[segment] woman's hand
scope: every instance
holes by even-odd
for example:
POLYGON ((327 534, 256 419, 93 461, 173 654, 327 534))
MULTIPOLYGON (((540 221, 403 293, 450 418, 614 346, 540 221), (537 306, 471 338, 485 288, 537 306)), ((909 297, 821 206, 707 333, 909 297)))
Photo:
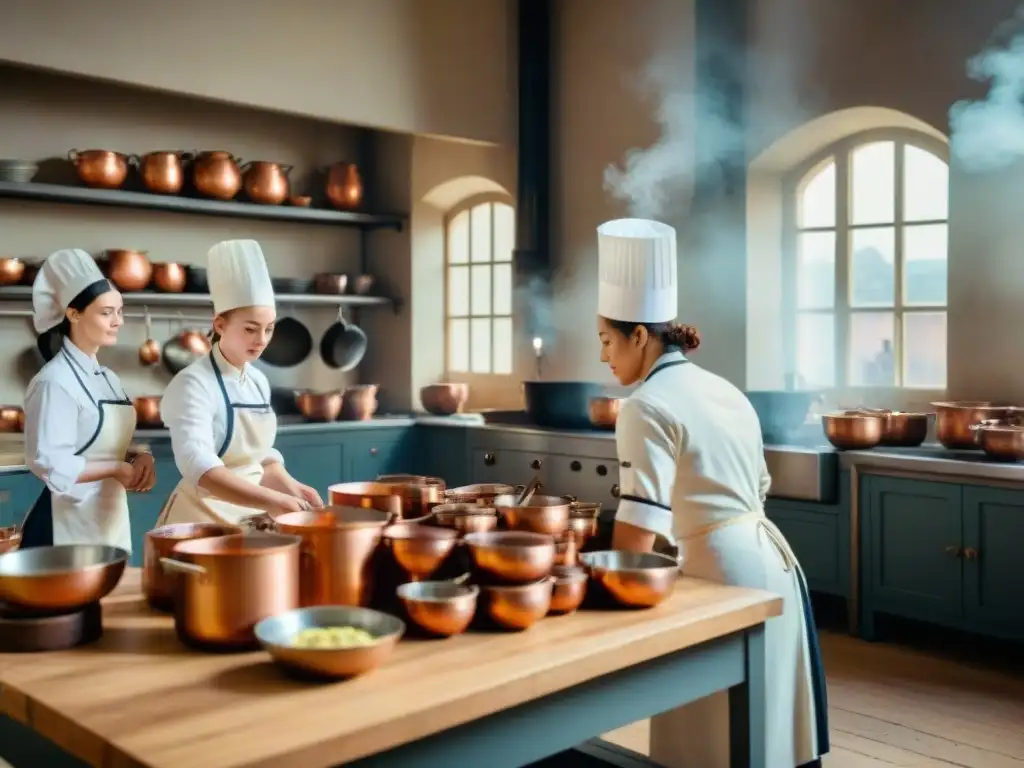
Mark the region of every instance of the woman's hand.
POLYGON ((323 507, 323 501, 316 490, 295 480, 280 463, 274 463, 264 466, 264 474, 260 485, 264 487, 295 498, 301 499, 313 507, 323 507))
POLYGON ((135 467, 131 464, 127 462, 121 462, 111 477, 124 486, 129 491, 132 487, 135 476, 135 467))
POLYGON ((300 497, 311 504, 315 508, 322 508, 324 504, 318 492, 314 488, 294 481, 298 489, 300 497))
POLYGON ((126 489, 137 492, 147 492, 153 489, 156 480, 154 459, 152 455, 147 453, 137 454, 131 465, 134 469, 134 473, 130 485, 126 485, 126 489))
POLYGON ((274 490, 268 489, 264 489, 267 496, 260 508, 273 518, 274 516, 291 512, 306 511, 312 508, 312 504, 304 499, 274 490))

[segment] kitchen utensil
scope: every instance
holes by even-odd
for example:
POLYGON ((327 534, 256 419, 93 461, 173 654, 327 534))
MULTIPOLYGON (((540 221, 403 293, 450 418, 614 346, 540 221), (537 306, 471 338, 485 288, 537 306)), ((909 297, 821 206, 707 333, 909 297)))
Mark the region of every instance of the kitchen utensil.
POLYGON ((319 392, 304 390, 295 393, 295 401, 299 411, 306 420, 312 422, 332 422, 337 420, 342 408, 342 395, 341 391, 319 392))
POLYGON ((306 325, 293 317, 286 315, 277 319, 271 339, 261 355, 261 360, 271 366, 285 368, 297 366, 307 359, 313 350, 313 338, 306 325))
POLYGON ((484 614, 496 624, 502 628, 519 631, 527 629, 548 614, 552 601, 554 581, 551 577, 545 577, 527 584, 511 585, 486 585, 482 587, 481 600, 484 614))
POLYGON ((371 419, 378 408, 377 395, 378 387, 374 384, 348 386, 344 391, 341 415, 342 420, 355 421, 361 421, 371 419))
POLYGON ((431 482, 377 481, 389 488, 391 493, 398 496, 401 500, 401 518, 406 521, 416 520, 420 521, 429 516, 434 508, 445 500, 443 485, 431 482))
POLYGON ((19 433, 24 431, 24 423, 25 417, 23 408, 21 406, 9 405, 0 405, 0 433, 19 433))
POLYGON ((152 329, 152 320, 148 308, 144 308, 144 317, 145 339, 139 348, 138 355, 140 364, 144 366, 152 366, 159 362, 161 355, 160 344, 153 338, 152 329))
POLYGON ((13 551, 19 548, 22 540, 22 535, 20 529, 16 526, 8 526, 6 527, 0 527, 0 555, 13 551))
POLYGON ((98 545, 70 544, 17 550, 0 555, 0 601, 27 608, 57 611, 72 611, 98 601, 110 593, 120 581, 128 560, 128 552, 120 548, 98 545))
POLYGON ((405 632, 405 624, 400 619, 371 609, 345 606, 315 606, 288 611, 262 620, 256 625, 255 632, 258 641, 277 663, 292 670, 326 678, 341 679, 364 674, 380 666, 386 661, 405 632), (293 641, 304 628, 354 627, 364 630, 374 637, 373 644, 339 648, 298 648, 293 641))
POLYGON ((451 529, 412 523, 398 523, 387 527, 383 533, 383 543, 392 554, 396 563, 403 569, 411 581, 421 581, 427 579, 438 569, 454 548, 458 537, 457 532, 451 529))
POLYGON ((30 611, 0 604, 0 653, 42 652, 62 650, 93 642, 102 636, 102 611, 99 603, 94 603, 73 612, 59 613, 30 611))
POLYGON ((531 582, 549 575, 554 564, 555 544, 553 537, 544 534, 515 531, 493 531, 486 533, 468 533, 463 540, 468 547, 473 564, 482 575, 504 582, 519 583, 531 582))
POLYGON ((240 165, 242 161, 225 151, 203 151, 195 154, 191 169, 195 189, 203 196, 224 201, 230 201, 237 195, 242 186, 242 176, 240 165))
POLYGON ((573 566, 577 564, 578 548, 576 544, 575 537, 568 531, 567 531, 555 537, 555 556, 554 563, 555 567, 564 566, 573 566))
POLYGON ((12 183, 28 183, 33 179, 38 170, 38 164, 26 161, 10 159, 0 160, 0 181, 12 183))
POLYGON ((641 608, 656 606, 672 594, 680 574, 680 562, 670 556, 650 552, 637 552, 607 550, 581 554, 580 559, 592 580, 604 587, 614 600, 624 606, 641 608))
POLYGON ((1008 418, 984 420, 971 426, 970 430, 974 435, 978 445, 988 457, 1002 461, 1019 461, 1024 459, 1024 419, 1019 416, 1012 416, 1008 418))
POLYGON ((191 293, 208 293, 207 270, 203 267, 189 264, 186 268, 186 292, 191 293))
POLYGON ((351 292, 356 295, 368 295, 371 293, 376 281, 375 276, 368 274, 358 274, 352 281, 350 287, 351 292))
POLYGON ((158 429, 163 427, 162 418, 160 412, 160 408, 161 396, 141 396, 134 399, 133 402, 137 417, 137 427, 145 429, 158 429))
POLYGON ((433 508, 431 521, 436 525, 453 529, 460 535, 475 532, 485 532, 493 530, 497 527, 499 520, 497 512, 494 508, 483 507, 470 503, 445 503, 433 508))
POLYGON ((42 262, 26 262, 24 272, 18 285, 27 286, 32 286, 40 268, 42 262))
POLYGON ((151 284, 157 290, 164 293, 180 293, 184 291, 187 277, 186 267, 182 264, 171 262, 153 263, 151 284))
POLYGON ((300 294, 308 294, 312 292, 314 283, 312 278, 290 277, 273 277, 271 281, 274 292, 280 297, 281 294, 291 295, 300 294))
POLYGON ((568 529, 575 539, 578 548, 582 548, 598 532, 599 520, 602 504, 598 503, 571 501, 570 506, 570 513, 568 523, 568 529))
POLYGON ((522 491, 523 487, 496 483, 483 483, 461 486, 447 490, 445 494, 446 501, 450 503, 476 504, 484 506, 492 506, 494 498, 498 496, 518 493, 522 491))
POLYGON ((518 498, 512 495, 502 495, 494 498, 492 503, 511 530, 532 532, 556 536, 564 533, 568 530, 571 504, 564 497, 533 495, 525 505, 517 504, 518 498))
POLYGON ((979 446, 970 427, 985 420, 1006 418, 1012 414, 1014 408, 986 401, 948 401, 931 403, 936 410, 936 438, 947 449, 973 449, 978 450, 979 446))
POLYGON ((80 180, 87 186, 95 188, 114 189, 120 188, 126 180, 129 166, 129 157, 121 153, 105 150, 94 149, 81 151, 73 149, 68 152, 68 159, 74 166, 80 180))
POLYGON ((588 579, 585 569, 577 566, 555 566, 552 571, 552 578, 554 579, 552 596, 549 613, 554 614, 561 614, 570 613, 579 608, 585 598, 588 579))
POLYGON ((262 619, 299 608, 299 537, 273 533, 245 533, 180 541, 173 547, 171 556, 159 560, 165 570, 176 573, 174 595, 176 632, 184 643, 201 647, 248 648, 255 644, 254 626, 262 619))
POLYGON ((884 425, 880 445, 891 447, 915 447, 921 445, 927 437, 930 418, 935 414, 923 413, 910 413, 883 409, 860 408, 846 411, 851 414, 862 413, 878 415, 883 419, 884 425))
POLYGON ((602 397, 591 398, 589 402, 589 416, 591 424, 595 427, 601 429, 614 429, 616 424, 618 414, 621 403, 624 398, 614 397, 602 397))
POLYGON ((530 481, 516 497, 514 506, 521 507, 528 504, 542 484, 539 475, 535 475, 530 481))
POLYGON ((402 515, 403 500, 400 492, 395 490, 394 486, 382 483, 366 482, 351 482, 331 485, 328 489, 329 504, 333 506, 356 507, 379 510, 388 514, 390 520, 398 520, 402 515))
POLYGON ((412 623, 431 634, 446 637, 460 634, 466 630, 474 617, 480 589, 476 586, 460 584, 449 581, 418 581, 400 585, 396 591, 398 597, 412 623))
POLYGON ((350 163, 340 162, 332 165, 326 169, 326 179, 325 190, 327 198, 334 207, 340 210, 355 210, 361 205, 363 197, 363 184, 357 166, 350 163))
POLYGON ((153 268, 146 256, 146 252, 134 250, 120 249, 106 250, 101 261, 105 268, 105 274, 118 289, 125 292, 138 292, 143 290, 149 285, 153 272, 153 268))
POLYGON ((298 207, 310 207, 313 198, 309 196, 291 196, 288 201, 291 206, 298 207))
POLYGON ((758 416, 764 441, 769 442, 784 442, 806 424, 812 406, 821 399, 821 393, 816 391, 747 391, 746 395, 758 416))
POLYGON ((181 151, 153 151, 140 156, 132 156, 131 161, 137 168, 143 184, 146 190, 152 193, 168 195, 176 195, 181 192, 184 181, 184 162, 190 155, 181 151))
POLYGON ((304 606, 323 605, 366 606, 370 600, 373 589, 373 557, 385 528, 392 518, 388 513, 377 510, 350 506, 330 506, 315 510, 282 514, 275 517, 275 527, 281 533, 301 537, 300 605, 304 606))
POLYGON ((0 258, 0 286, 14 286, 19 284, 25 272, 25 262, 18 258, 10 256, 0 258))
POLYGON ((443 492, 445 489, 445 481, 441 478, 422 475, 400 474, 382 474, 375 477, 375 482, 400 484, 429 485, 439 486, 439 490, 443 492))
POLYGON ((243 179, 242 184, 247 196, 253 203, 271 205, 280 205, 288 198, 290 191, 290 181, 288 175, 294 166, 264 161, 253 161, 242 164, 243 179))
POLYGON ((603 387, 596 383, 572 381, 524 381, 523 385, 527 415, 538 426, 560 429, 592 429, 589 405, 591 398, 603 396, 603 387))
POLYGON ((441 416, 448 416, 459 412, 465 406, 469 393, 469 385, 464 383, 439 383, 422 387, 420 391, 420 400, 425 410, 431 414, 441 416))
POLYGON ((174 575, 166 573, 161 563, 161 559, 172 556, 173 548, 180 542, 196 539, 239 534, 243 533, 243 529, 238 526, 215 523, 182 523, 161 526, 146 532, 144 539, 142 590, 150 606, 158 610, 167 611, 173 610, 173 585, 174 575))
POLYGON ((349 372, 359 365, 365 354, 367 346, 367 338, 362 329, 355 325, 346 322, 341 307, 339 307, 337 321, 328 328, 320 342, 320 355, 325 365, 343 372, 349 372))
POLYGON ((860 412, 839 412, 841 413, 823 414, 822 420, 825 436, 834 447, 841 450, 865 450, 877 446, 881 441, 885 426, 885 420, 880 414, 860 412))
POLYGON ((321 273, 314 276, 313 289, 315 293, 326 295, 343 295, 346 291, 349 277, 345 274, 321 273))
POLYGON ((37 349, 44 362, 48 362, 56 356, 61 350, 63 343, 63 335, 60 331, 59 326, 48 330, 37 336, 37 349))
POLYGON ((196 330, 185 328, 165 343, 161 351, 161 355, 164 366, 173 376, 196 360, 209 353, 211 349, 211 343, 208 337, 196 330))

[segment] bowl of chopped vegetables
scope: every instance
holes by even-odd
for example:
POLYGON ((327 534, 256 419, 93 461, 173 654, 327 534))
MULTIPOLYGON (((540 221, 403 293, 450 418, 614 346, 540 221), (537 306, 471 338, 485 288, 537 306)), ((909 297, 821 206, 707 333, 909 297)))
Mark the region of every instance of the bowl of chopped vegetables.
POLYGON ((255 627, 255 637, 276 662, 293 670, 327 678, 349 678, 369 672, 384 663, 405 631, 405 623, 394 616, 367 608, 329 605, 299 608, 261 620, 255 627))

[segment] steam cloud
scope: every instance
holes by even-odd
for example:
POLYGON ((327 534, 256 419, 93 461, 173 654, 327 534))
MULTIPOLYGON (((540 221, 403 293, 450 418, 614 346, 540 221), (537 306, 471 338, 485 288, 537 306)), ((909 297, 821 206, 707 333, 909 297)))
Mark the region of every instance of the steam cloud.
POLYGON ((967 67, 968 76, 977 81, 990 83, 987 95, 984 100, 964 100, 954 103, 949 112, 952 152, 966 169, 972 171, 994 170, 1007 166, 1024 157, 1024 33, 1020 30, 1024 19, 1024 8, 999 31, 1004 32, 1014 31, 1006 45, 995 45, 970 60, 967 67))

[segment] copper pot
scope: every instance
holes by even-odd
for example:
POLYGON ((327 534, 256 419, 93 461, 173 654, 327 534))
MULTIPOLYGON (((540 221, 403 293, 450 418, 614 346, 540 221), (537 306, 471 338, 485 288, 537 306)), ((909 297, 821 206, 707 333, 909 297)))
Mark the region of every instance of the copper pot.
POLYGON ((20 529, 15 526, 8 526, 6 527, 0 527, 0 554, 16 551, 20 546, 22 539, 22 534, 20 529))
POLYGON ((140 364, 144 366, 151 366, 159 362, 161 355, 160 345, 152 336, 152 321, 147 308, 144 314, 144 325, 145 339, 140 346, 138 353, 140 364))
POLYGON ((516 585, 487 585, 482 588, 481 602, 485 613, 495 624, 510 630, 525 630, 547 615, 551 606, 554 583, 554 579, 549 576, 528 584, 516 585))
POLYGON ((160 408, 161 396, 144 396, 135 398, 133 402, 137 417, 137 426, 141 428, 161 428, 163 424, 160 412, 160 408))
POLYGON ((597 535, 599 526, 599 515, 602 507, 601 503, 589 503, 572 501, 568 526, 569 531, 574 537, 578 548, 582 548, 590 539, 597 535))
POLYGON ((158 290, 165 293, 179 293, 184 290, 187 275, 185 266, 178 263, 169 262, 154 264, 152 272, 152 284, 158 290))
POLYGON ((963 401, 959 402, 936 402, 931 405, 936 408, 936 437, 943 446, 949 449, 979 449, 970 427, 985 420, 1006 418, 1015 410, 1008 406, 1001 406, 985 401, 963 401))
POLYGON ((444 480, 440 478, 422 475, 402 474, 382 474, 375 477, 375 482, 388 483, 397 483, 426 484, 440 486, 440 490, 444 491, 446 486, 444 480))
POLYGON ((589 578, 584 568, 576 566, 556 566, 552 570, 552 575, 554 582, 552 598, 549 613, 556 614, 570 613, 576 610, 582 603, 586 593, 589 578))
POLYGON ((881 441, 885 424, 882 414, 861 412, 842 412, 822 415, 822 423, 826 437, 833 446, 841 450, 862 450, 876 447, 881 441))
POLYGON ((468 547, 475 570, 489 579, 507 583, 523 583, 537 580, 550 574, 556 555, 554 538, 545 534, 509 531, 491 531, 493 532, 468 534, 463 538, 468 547))
POLYGON ((341 391, 335 391, 319 393, 307 390, 297 392, 295 396, 295 402, 298 409, 306 420, 320 422, 334 422, 342 412, 343 397, 341 391))
POLYGON ((315 511, 286 513, 275 517, 274 523, 279 532, 301 537, 300 602, 302 606, 331 605, 368 606, 373 588, 373 557, 384 529, 392 518, 388 513, 372 509, 343 506, 330 506, 315 511))
POLYGON ((378 510, 387 513, 392 521, 401 518, 403 500, 400 494, 395 491, 391 485, 371 482, 352 482, 332 485, 328 489, 329 504, 333 506, 356 507, 378 510))
POLYGON ((342 210, 352 210, 357 208, 361 205, 364 191, 362 181, 357 166, 351 163, 339 162, 329 167, 326 172, 327 176, 325 191, 328 199, 335 208, 342 210))
POLYGON ((294 166, 262 161, 255 161, 246 164, 244 168, 243 186, 248 197, 254 203, 273 205, 280 205, 288 198, 290 191, 290 183, 288 175, 294 166))
POLYGON ((68 158, 75 167, 79 178, 85 185, 95 188, 117 189, 122 186, 127 177, 129 165, 129 156, 120 153, 106 150, 93 149, 81 151, 73 149, 68 152, 68 158))
POLYGON ((396 564, 401 568, 411 581, 421 581, 430 577, 443 563, 457 543, 458 533, 453 529, 404 522, 388 526, 383 533, 383 543, 391 553, 396 564))
POLYGON ((144 290, 149 284, 153 271, 152 265, 146 257, 145 252, 125 249, 106 250, 104 261, 106 275, 119 290, 127 292, 136 292, 144 290))
POLYGON ((578 548, 574 535, 569 530, 556 538, 555 545, 556 550, 554 562, 555 566, 573 566, 577 564, 578 548))
POLYGON ((935 414, 925 413, 912 413, 880 409, 860 408, 846 412, 850 414, 864 413, 881 416, 884 423, 881 445, 892 447, 915 447, 921 445, 927 437, 930 418, 935 414))
POLYGON ((400 515, 403 520, 419 520, 430 515, 435 507, 445 501, 443 485, 429 482, 424 483, 412 482, 385 482, 380 484, 389 488, 391 493, 398 496, 401 501, 401 511, 400 515))
POLYGON ((459 535, 477 532, 487 532, 497 529, 499 518, 495 509, 472 504, 458 503, 447 503, 433 507, 431 522, 435 525, 454 529, 459 535))
POLYGON ((257 621, 299 608, 300 537, 269 533, 253 533, 194 539, 177 543, 170 556, 160 561, 165 570, 176 572, 174 583, 175 626, 179 636, 185 643, 224 648, 252 648, 258 646, 253 630, 257 621))
POLYGON ((159 194, 174 195, 181 193, 184 181, 184 159, 188 154, 181 151, 155 151, 132 159, 137 166, 143 185, 148 191, 159 194))
POLYGON ((978 445, 987 455, 994 459, 1004 461, 1019 461, 1024 459, 1024 419, 1019 416, 1012 416, 1006 418, 985 420, 971 426, 970 430, 974 435, 978 445))
POLYGON ((24 431, 24 425, 25 415, 22 407, 14 405, 4 405, 0 407, 0 433, 19 433, 24 431))
POLYGON ((420 391, 420 399, 425 410, 430 414, 442 416, 450 415, 460 412, 467 402, 469 394, 469 386, 465 383, 438 383, 422 387, 420 391))
POLYGON ((476 504, 487 507, 493 504, 494 499, 498 496, 516 493, 522 490, 522 486, 517 486, 495 483, 482 483, 453 488, 446 491, 446 502, 453 503, 476 504))
POLYGON ((24 275, 26 266, 22 260, 15 257, 4 257, 0 259, 0 286, 11 286, 18 285, 21 281, 24 275))
POLYGON ((227 151, 206 151, 197 154, 192 164, 193 183, 197 191, 204 196, 224 201, 230 201, 237 195, 242 185, 241 161, 227 151))
POLYGON ((366 420, 371 419, 378 407, 377 397, 378 387, 373 384, 350 386, 344 392, 344 400, 341 415, 343 420, 366 420))
POLYGON ((559 536, 568 530, 571 504, 565 497, 533 495, 525 505, 517 505, 517 495, 511 494, 494 497, 493 505, 503 517, 510 529, 559 536))
POLYGON ((184 329, 179 335, 179 339, 182 346, 189 352, 195 355, 201 356, 211 352, 212 344, 208 336, 202 332, 194 329, 184 329))
POLYGON ((161 526, 148 531, 144 537, 144 559, 142 579, 143 593, 152 607, 158 610, 168 611, 173 610, 173 575, 166 573, 160 562, 162 558, 171 557, 173 548, 182 541, 243 533, 242 528, 238 526, 212 523, 184 523, 161 526))
POLYGON ((620 406, 623 398, 611 397, 594 397, 589 400, 589 413, 591 424, 598 428, 607 429, 614 429, 615 427, 620 406))

